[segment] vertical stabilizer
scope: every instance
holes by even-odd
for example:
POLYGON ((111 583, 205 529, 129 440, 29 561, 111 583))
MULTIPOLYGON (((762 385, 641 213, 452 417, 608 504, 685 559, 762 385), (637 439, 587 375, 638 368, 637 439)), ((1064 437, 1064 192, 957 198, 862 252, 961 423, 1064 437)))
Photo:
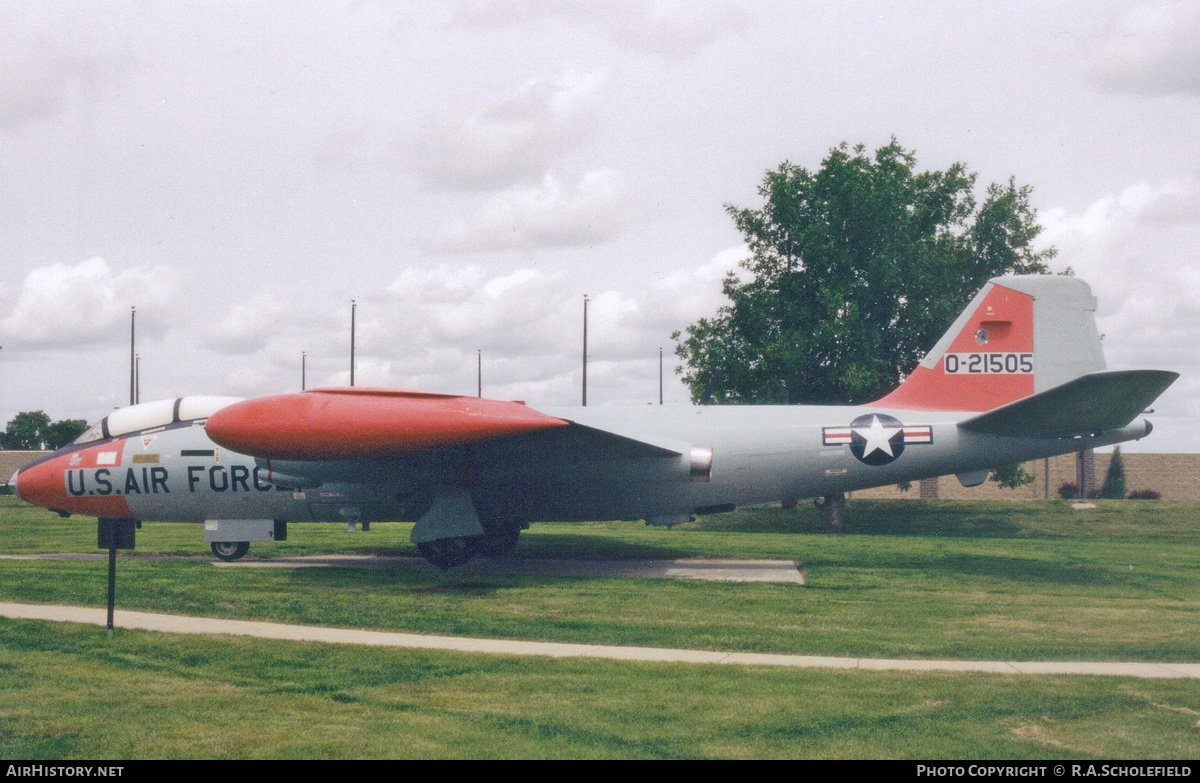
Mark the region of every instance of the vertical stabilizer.
POLYGON ((1087 283, 1074 277, 1039 275, 998 277, 989 281, 913 372, 896 390, 872 405, 886 408, 985 411, 1060 385, 1083 375, 1106 369, 1094 317, 1096 302, 1087 283))

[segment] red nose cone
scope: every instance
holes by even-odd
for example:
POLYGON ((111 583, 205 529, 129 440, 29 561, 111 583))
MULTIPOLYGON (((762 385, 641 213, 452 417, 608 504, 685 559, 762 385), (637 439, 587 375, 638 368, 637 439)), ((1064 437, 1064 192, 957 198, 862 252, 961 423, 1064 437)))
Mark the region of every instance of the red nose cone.
POLYGON ((99 517, 130 518, 134 516, 121 492, 124 470, 120 465, 124 441, 117 441, 66 454, 21 468, 15 476, 16 494, 23 501, 51 510, 99 517), (74 475, 68 481, 68 471, 73 471, 74 475), (103 480, 97 481, 98 473, 103 480))
POLYGON ((568 424, 564 421, 516 403, 478 398, 372 389, 328 389, 249 400, 226 407, 210 417, 204 430, 215 443, 237 452, 263 458, 287 460, 322 460, 378 457, 474 443, 568 424))
POLYGON ((16 495, 23 501, 42 507, 48 507, 66 498, 65 479, 62 465, 55 459, 34 466, 23 468, 14 476, 16 495))

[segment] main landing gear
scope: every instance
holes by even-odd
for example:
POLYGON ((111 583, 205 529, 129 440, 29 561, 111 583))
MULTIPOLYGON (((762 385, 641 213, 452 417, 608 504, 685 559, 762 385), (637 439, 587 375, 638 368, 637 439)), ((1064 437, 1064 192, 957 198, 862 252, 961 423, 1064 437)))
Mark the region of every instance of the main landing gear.
POLYGON ((447 571, 451 568, 463 565, 473 557, 478 547, 478 542, 483 536, 464 536, 438 539, 431 541, 417 544, 418 551, 431 563, 443 571, 447 571))
POLYGON ((522 527, 514 524, 497 525, 491 529, 485 529, 485 534, 478 538, 477 550, 479 554, 490 557, 499 557, 508 554, 513 551, 518 544, 522 527))
POLYGON ((499 557, 510 553, 517 546, 522 526, 512 524, 498 526, 479 536, 467 536, 443 538, 418 544, 418 552, 431 563, 443 571, 466 564, 475 556, 499 557))
POLYGON ((233 562, 241 558, 246 555, 249 549, 249 542, 212 542, 211 547, 213 554, 219 559, 226 562, 233 562))

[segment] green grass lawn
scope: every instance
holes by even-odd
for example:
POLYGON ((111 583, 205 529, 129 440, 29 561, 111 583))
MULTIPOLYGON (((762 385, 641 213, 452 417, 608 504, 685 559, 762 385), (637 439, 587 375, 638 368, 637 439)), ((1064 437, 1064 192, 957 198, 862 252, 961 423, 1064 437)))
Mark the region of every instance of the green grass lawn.
MULTIPOLYGON (((1200 523, 1193 507, 1151 502, 1115 502, 1081 513, 1059 504, 998 504, 858 502, 851 505, 854 522, 846 535, 825 534, 819 512, 760 508, 706 518, 670 531, 629 523, 536 525, 522 536, 521 556, 657 558, 696 556, 785 558, 799 561, 809 584, 721 583, 677 580, 423 573, 340 569, 216 569, 204 561, 174 562, 145 556, 151 553, 206 555, 197 525, 146 524, 138 535, 138 556, 119 563, 119 604, 122 608, 387 630, 573 642, 872 657, 1200 661, 1200 523)), ((106 565, 99 561, 0 561, 0 598, 27 602, 103 606, 106 565)), ((96 552, 93 521, 64 519, 6 499, 0 509, 0 552, 96 552)), ((408 524, 373 524, 371 533, 348 534, 342 525, 293 525, 287 543, 253 545, 252 556, 341 552, 416 554, 407 539, 408 524)))
POLYGON ((110 641, 95 627, 21 620, 4 623, 0 654, 0 758, 341 758, 345 757, 600 758, 1196 758, 1200 751, 1200 682, 1077 677, 811 670, 523 658, 289 643, 239 637, 209 638, 123 630, 110 641))
MULTIPOLYGON (((1041 677, 719 667, 459 655, 120 631, 109 641, 100 629, 52 623, 0 621, 0 757, 382 756, 721 757, 802 756, 993 757, 1195 757, 1200 749, 1200 682, 1089 677, 1041 677)), ((137 556, 119 563, 119 608, 384 630, 576 642, 847 656, 1033 660, 1200 661, 1200 506, 1159 502, 1110 502, 1080 513, 1063 504, 853 501, 846 535, 826 534, 819 511, 758 508, 700 519, 670 531, 629 523, 533 525, 517 552, 524 557, 647 558, 703 557, 786 558, 801 563, 808 585, 502 575, 427 574, 343 569, 219 569, 205 563, 158 560, 152 554, 207 555, 198 526, 147 524, 138 533, 137 556)), ((104 606, 106 564, 102 561, 0 561, 0 601, 104 606)), ((0 497, 0 553, 96 552, 94 520, 59 517, 0 497)), ((292 525, 287 543, 252 545, 251 557, 338 553, 413 554, 406 524, 379 524, 352 536, 339 525, 292 525)))

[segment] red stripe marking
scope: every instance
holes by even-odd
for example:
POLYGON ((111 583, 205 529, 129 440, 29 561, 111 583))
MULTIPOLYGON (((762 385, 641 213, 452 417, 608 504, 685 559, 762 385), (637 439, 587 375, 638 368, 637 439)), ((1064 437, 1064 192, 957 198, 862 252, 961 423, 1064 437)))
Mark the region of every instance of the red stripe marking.
MULTIPOLYGON (((895 390, 870 406, 914 410, 985 411, 1030 395, 1034 392, 1034 374, 945 374, 943 358, 939 358, 937 364, 931 369, 921 365, 895 390)), ((994 285, 947 349, 947 353, 975 352, 979 353, 1002 352, 1026 353, 1033 352, 1033 297, 998 285, 994 285), (975 333, 981 329, 988 332, 988 343, 981 345, 976 342, 975 333)))

